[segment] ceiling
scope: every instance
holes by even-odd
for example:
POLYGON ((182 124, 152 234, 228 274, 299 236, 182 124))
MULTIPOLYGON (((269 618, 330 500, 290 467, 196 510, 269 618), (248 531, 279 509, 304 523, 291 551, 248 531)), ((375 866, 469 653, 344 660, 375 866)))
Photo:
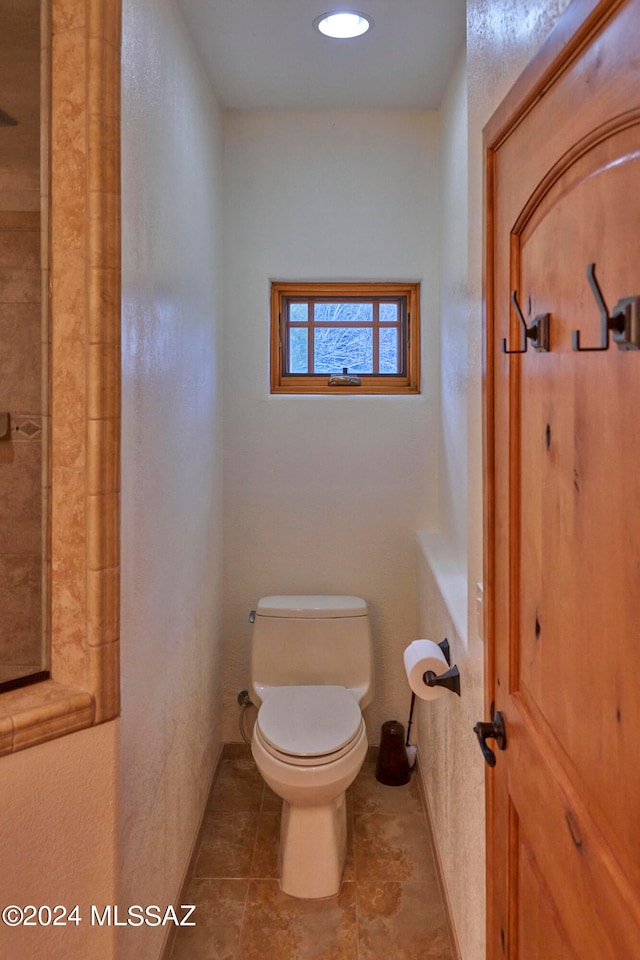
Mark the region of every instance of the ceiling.
POLYGON ((220 105, 225 109, 254 110, 377 108, 439 108, 449 70, 465 39, 465 0, 356 0, 355 6, 340 6, 333 0, 179 0, 190 34, 210 76, 220 105), (373 17, 374 28, 356 40, 330 40, 313 29, 312 23, 320 14, 341 9, 354 9, 373 17))

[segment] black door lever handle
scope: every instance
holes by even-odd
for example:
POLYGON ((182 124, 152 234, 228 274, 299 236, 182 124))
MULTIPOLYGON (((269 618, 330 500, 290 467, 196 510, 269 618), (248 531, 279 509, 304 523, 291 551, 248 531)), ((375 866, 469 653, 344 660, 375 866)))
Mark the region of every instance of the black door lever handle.
POLYGON ((486 762, 489 766, 494 767, 496 763, 496 757, 494 752, 487 744, 487 739, 495 739, 498 749, 504 750, 506 746, 506 734, 504 718, 501 712, 496 712, 493 716, 491 722, 478 722, 473 729, 478 739, 479 744, 486 762))

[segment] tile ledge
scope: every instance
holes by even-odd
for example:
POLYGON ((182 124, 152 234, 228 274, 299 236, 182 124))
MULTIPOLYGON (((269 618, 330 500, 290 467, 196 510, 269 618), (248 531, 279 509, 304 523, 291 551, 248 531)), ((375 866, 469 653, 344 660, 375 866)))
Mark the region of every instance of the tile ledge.
POLYGON ((452 556, 447 543, 439 534, 426 530, 419 530, 417 534, 418 543, 423 556, 431 571, 458 634, 466 648, 468 632, 467 622, 468 612, 468 588, 467 579, 452 556))
POLYGON ((64 685, 52 680, 45 681, 0 695, 0 756, 18 751, 65 735, 93 725, 95 717, 95 698, 88 692, 79 688, 64 685))

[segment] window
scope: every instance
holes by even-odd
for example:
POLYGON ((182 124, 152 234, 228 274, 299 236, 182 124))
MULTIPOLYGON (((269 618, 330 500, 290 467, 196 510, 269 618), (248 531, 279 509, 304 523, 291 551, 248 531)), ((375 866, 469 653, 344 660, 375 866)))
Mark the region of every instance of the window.
POLYGON ((297 283, 273 282, 271 294, 271 393, 401 394, 419 393, 419 283, 297 283))

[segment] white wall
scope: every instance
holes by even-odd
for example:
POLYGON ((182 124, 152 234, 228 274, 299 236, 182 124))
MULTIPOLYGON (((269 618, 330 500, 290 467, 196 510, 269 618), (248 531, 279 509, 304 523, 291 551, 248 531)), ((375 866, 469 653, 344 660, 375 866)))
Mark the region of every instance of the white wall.
MULTIPOLYGON (((209 786, 222 735, 220 721, 222 524, 221 511, 220 254, 221 141, 218 108, 173 0, 125 0, 123 30, 122 125, 123 295, 122 425, 122 695, 120 789, 120 902, 170 904, 178 894, 209 786)), ((166 929, 128 930, 119 946, 118 960, 157 958, 166 929)))
POLYGON ((406 719, 410 698, 402 666, 402 649, 416 636, 415 531, 433 520, 436 496, 437 362, 438 116, 428 111, 347 111, 341 112, 225 113, 224 311, 225 315, 225 740, 238 740, 236 693, 249 684, 249 611, 261 596, 276 593, 337 593, 361 595, 371 604, 376 655, 376 696, 366 715, 371 742, 378 742, 380 724, 388 718, 406 719), (270 396, 268 384, 269 338, 269 280, 422 280, 423 393, 413 397, 326 397, 270 396))
POLYGON ((441 197, 442 208, 441 255, 441 383, 441 474, 438 525, 430 537, 421 538, 427 552, 420 555, 418 565, 421 633, 438 641, 447 637, 461 674, 462 697, 447 695, 434 702, 418 703, 418 740, 420 769, 462 960, 479 960, 484 954, 484 860, 484 764, 471 730, 483 713, 483 651, 476 620, 468 623, 467 596, 471 591, 467 580, 468 418, 467 414, 469 375, 478 361, 469 356, 469 299, 467 283, 468 196, 467 191, 467 80, 465 51, 461 51, 448 84, 442 107, 441 197))
POLYGON ((12 960, 31 960, 35 957, 52 958, 110 960, 115 957, 113 929, 92 927, 90 923, 90 905, 115 903, 116 891, 117 721, 81 731, 2 758, 0 791, 0 905, 66 905, 70 910, 78 903, 81 923, 64 926, 0 927, 0 956, 12 960))
POLYGON ((570 1, 566 0, 468 0, 466 74, 464 60, 458 63, 451 77, 443 106, 442 163, 443 182, 442 281, 442 426, 440 450, 441 478, 438 523, 428 541, 428 555, 419 556, 420 630, 438 640, 447 635, 461 672, 462 698, 448 697, 420 707, 418 736, 421 773, 431 812, 438 849, 462 960, 483 960, 485 953, 484 904, 484 762, 472 732, 473 722, 484 717, 482 627, 476 585, 483 582, 482 531, 482 299, 483 175, 482 128, 570 1), (469 170, 463 170, 465 151, 469 170))
POLYGON ((463 48, 453 66, 440 110, 442 126, 440 160, 440 299, 441 329, 440 333, 441 399, 439 478, 439 496, 436 529, 441 538, 449 544, 452 558, 461 569, 465 569, 467 548, 467 432, 466 387, 468 372, 468 330, 467 247, 468 241, 466 52, 463 48))

